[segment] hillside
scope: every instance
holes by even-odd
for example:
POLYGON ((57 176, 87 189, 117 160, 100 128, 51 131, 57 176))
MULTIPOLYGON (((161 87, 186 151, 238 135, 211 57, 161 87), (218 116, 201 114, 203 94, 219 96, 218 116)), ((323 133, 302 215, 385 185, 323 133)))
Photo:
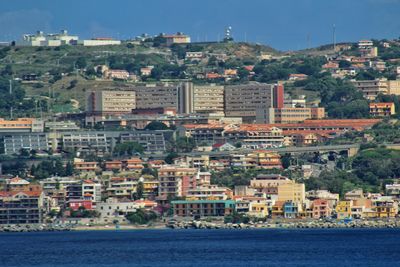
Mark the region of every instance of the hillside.
MULTIPOLYGON (((178 61, 183 58, 187 51, 201 51, 212 54, 225 54, 228 58, 241 61, 257 62, 259 56, 263 54, 278 55, 278 51, 268 46, 244 43, 195 43, 187 45, 177 45, 170 48, 166 47, 153 47, 151 43, 144 43, 140 45, 124 43, 118 46, 105 46, 91 47, 73 46, 51 47, 7 47, 0 50, 0 70, 8 72, 16 80, 21 80, 27 74, 35 74, 39 78, 34 81, 21 81, 20 85, 26 92, 26 97, 43 99, 48 100, 50 95, 50 105, 54 112, 73 111, 78 108, 84 109, 85 90, 119 88, 130 84, 121 82, 90 77, 86 74, 86 70, 91 70, 98 65, 107 65, 112 69, 124 69, 136 75, 140 76, 140 68, 151 65, 157 67, 177 70, 182 74, 186 67, 178 67, 182 64, 178 61), (70 100, 76 100, 73 107, 70 100)), ((181 76, 171 78, 183 78, 181 76)))

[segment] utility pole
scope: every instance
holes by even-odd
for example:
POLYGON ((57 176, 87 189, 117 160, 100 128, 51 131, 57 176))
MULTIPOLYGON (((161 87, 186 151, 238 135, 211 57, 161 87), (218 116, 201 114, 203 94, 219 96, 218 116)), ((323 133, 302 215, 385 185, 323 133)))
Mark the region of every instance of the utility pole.
MULTIPOLYGON (((10 78, 9 83, 9 90, 10 98, 12 98, 12 81, 10 78)), ((12 121, 13 117, 13 108, 11 104, 10 109, 10 118, 12 121)))
POLYGON ((336 51, 336 26, 337 25, 333 24, 333 49, 335 53, 336 51))

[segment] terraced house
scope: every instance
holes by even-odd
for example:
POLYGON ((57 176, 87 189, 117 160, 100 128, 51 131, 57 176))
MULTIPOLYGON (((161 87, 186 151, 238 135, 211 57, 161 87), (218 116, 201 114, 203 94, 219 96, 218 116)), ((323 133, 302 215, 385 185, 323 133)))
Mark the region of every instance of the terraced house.
POLYGON ((0 194, 0 224, 35 224, 43 222, 43 212, 44 214, 43 205, 43 198, 44 196, 42 191, 22 191, 12 192, 2 191, 0 194))

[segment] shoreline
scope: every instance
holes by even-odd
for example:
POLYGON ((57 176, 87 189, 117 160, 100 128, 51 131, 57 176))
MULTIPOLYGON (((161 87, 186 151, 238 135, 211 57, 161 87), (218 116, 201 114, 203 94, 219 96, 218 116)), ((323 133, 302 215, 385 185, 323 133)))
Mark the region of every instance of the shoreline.
POLYGON ((220 221, 216 222, 196 221, 170 221, 167 223, 163 223, 159 222, 151 225, 132 225, 126 224, 115 226, 117 225, 48 225, 44 224, 38 225, 9 225, 0 227, 0 233, 5 232, 53 232, 72 231, 76 232, 85 231, 99 231, 154 230, 160 230, 201 229, 216 229, 229 230, 252 229, 274 229, 278 230, 283 229, 366 229, 383 229, 385 228, 400 229, 400 219, 386 219, 384 220, 357 220, 345 222, 341 221, 296 221, 280 220, 254 223, 250 222, 246 224, 242 223, 224 223, 220 221))

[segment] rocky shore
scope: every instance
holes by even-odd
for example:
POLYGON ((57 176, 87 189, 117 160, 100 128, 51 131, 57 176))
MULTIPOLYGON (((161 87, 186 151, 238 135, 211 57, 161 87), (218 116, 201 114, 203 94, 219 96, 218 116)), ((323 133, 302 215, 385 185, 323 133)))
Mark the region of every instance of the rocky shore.
POLYGON ((285 228, 290 229, 313 228, 321 228, 319 229, 328 228, 400 228, 400 220, 396 220, 357 220, 346 223, 342 221, 309 221, 283 222, 279 221, 271 222, 251 222, 246 224, 244 223, 229 223, 217 222, 195 221, 171 221, 166 224, 166 227, 173 229, 243 229, 266 228, 285 228))
POLYGON ((59 225, 39 224, 29 224, 27 225, 10 225, 0 226, 0 233, 3 232, 42 232, 66 231, 70 231, 72 228, 70 226, 64 225, 59 225))

